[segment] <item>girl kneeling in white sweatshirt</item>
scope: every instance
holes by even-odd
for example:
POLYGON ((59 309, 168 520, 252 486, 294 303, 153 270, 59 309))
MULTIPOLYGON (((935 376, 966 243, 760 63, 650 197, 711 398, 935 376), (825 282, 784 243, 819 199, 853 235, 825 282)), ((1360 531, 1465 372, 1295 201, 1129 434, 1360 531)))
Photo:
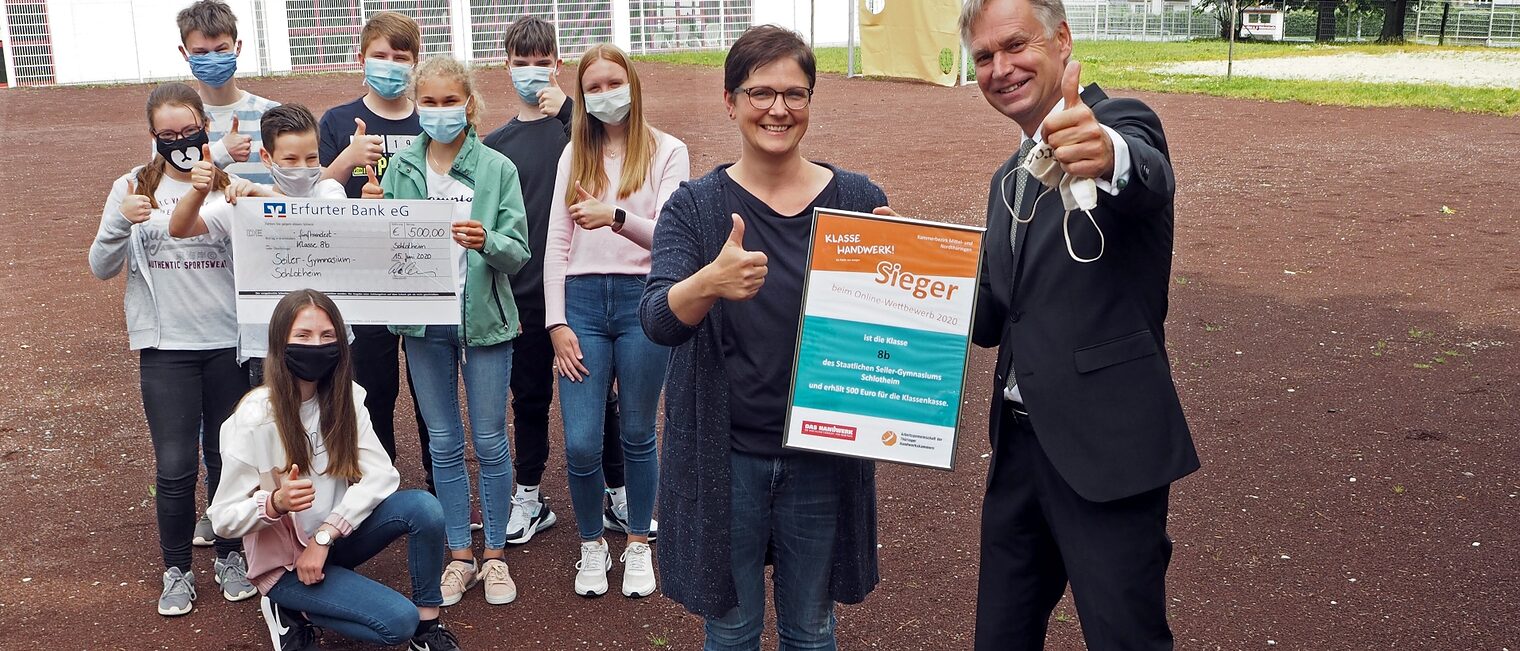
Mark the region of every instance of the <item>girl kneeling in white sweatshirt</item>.
POLYGON ((219 536, 242 536, 249 560, 249 578, 263 595, 262 608, 276 651, 316 649, 313 624, 356 640, 395 646, 410 639, 412 649, 451 651, 459 648, 453 634, 438 621, 444 537, 442 510, 434 496, 419 490, 397 491, 400 478, 376 436, 363 403, 363 389, 352 382, 349 347, 342 318, 331 299, 315 290, 297 290, 285 296, 273 311, 264 385, 250 391, 222 428, 222 487, 208 513, 219 536), (354 570, 402 535, 407 536, 411 599, 354 570))

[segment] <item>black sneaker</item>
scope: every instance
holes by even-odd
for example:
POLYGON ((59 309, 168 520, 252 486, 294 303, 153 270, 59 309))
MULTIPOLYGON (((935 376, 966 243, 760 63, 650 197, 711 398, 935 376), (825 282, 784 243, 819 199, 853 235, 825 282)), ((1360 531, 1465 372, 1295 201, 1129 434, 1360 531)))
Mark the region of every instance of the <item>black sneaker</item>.
MULTIPOLYGON (((609 493, 605 500, 603 519, 604 529, 626 534, 629 528, 626 505, 620 510, 614 502, 609 493)), ((651 517, 648 539, 650 543, 656 542, 658 530, 658 521, 651 517)))
POLYGON ((410 651, 459 651, 460 647, 455 635, 443 625, 440 621, 426 631, 413 637, 409 647, 410 651))
POLYGON ((265 596, 261 597, 260 606, 275 651, 318 651, 316 628, 300 613, 284 609, 265 596))

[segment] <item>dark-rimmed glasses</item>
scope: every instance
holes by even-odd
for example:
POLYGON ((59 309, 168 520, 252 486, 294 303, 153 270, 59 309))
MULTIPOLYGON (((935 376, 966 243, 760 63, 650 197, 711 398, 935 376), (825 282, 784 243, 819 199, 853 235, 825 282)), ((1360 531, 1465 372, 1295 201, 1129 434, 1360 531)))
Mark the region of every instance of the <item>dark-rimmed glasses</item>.
POLYGON ((741 87, 734 89, 738 92, 748 95, 751 104, 756 110, 766 111, 771 109, 774 105, 778 96, 782 97, 785 106, 792 110, 801 110, 808 107, 813 93, 813 88, 795 87, 780 91, 766 87, 745 88, 741 87))
POLYGON ((156 139, 165 142, 174 142, 179 140, 193 138, 201 134, 204 130, 200 125, 191 125, 178 132, 167 130, 156 132, 152 134, 156 139))

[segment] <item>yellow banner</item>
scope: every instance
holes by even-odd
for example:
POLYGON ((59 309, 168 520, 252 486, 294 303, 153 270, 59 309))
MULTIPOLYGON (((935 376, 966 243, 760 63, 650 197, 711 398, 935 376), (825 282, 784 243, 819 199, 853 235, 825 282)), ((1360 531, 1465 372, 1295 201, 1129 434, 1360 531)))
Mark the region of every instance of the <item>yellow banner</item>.
POLYGON ((962 0, 856 0, 858 4, 862 69, 864 75, 917 79, 945 86, 954 86, 959 78, 961 47, 957 25, 962 0))

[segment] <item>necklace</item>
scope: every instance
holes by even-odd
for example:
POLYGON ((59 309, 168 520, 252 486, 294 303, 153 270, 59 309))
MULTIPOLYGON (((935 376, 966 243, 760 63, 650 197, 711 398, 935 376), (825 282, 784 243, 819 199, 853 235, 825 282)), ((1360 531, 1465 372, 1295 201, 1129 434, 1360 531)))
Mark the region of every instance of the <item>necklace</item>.
POLYGON ((442 167, 444 171, 442 173, 447 174, 451 167, 451 165, 443 165, 441 160, 440 160, 434 156, 430 147, 426 152, 426 157, 429 164, 431 166, 435 169, 442 167))

